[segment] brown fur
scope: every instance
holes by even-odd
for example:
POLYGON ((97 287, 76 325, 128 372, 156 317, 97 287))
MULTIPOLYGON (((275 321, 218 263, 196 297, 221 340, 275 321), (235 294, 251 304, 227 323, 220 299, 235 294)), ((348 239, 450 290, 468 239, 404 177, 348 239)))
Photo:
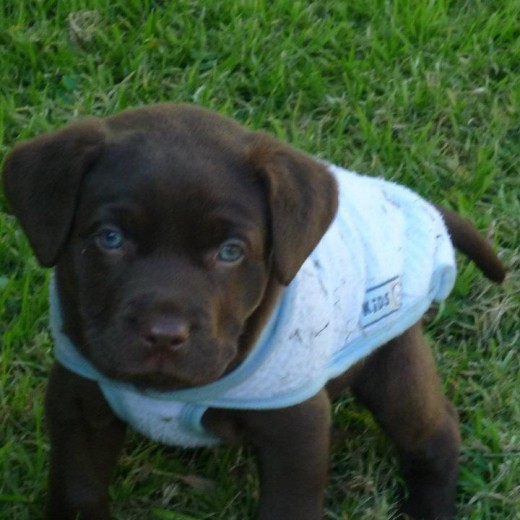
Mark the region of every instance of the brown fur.
MULTIPOLYGON (((164 104, 130 111, 105 119, 91 118, 16 146, 5 162, 3 188, 42 266, 55 266, 66 334, 101 372, 113 378, 148 387, 168 389, 201 385, 214 381, 240 364, 250 351, 279 296, 323 235, 335 215, 337 200, 336 184, 322 164, 265 134, 247 131, 231 120, 197 107, 164 104), (231 266, 219 260, 219 248, 230 237, 239 237, 246 256, 231 266), (103 238, 107 228, 121 230, 125 239, 123 247, 110 250, 103 238)), ((262 520, 321 519, 329 449, 330 399, 348 386, 371 411, 397 447, 408 492, 401 510, 414 518, 447 519, 453 515, 460 440, 456 412, 442 394, 433 359, 418 324, 359 363, 306 402, 285 409, 256 411, 209 409, 202 419, 205 426, 228 442, 252 444, 258 456, 261 490, 258 518, 262 520)), ((48 519, 108 520, 108 484, 125 436, 125 425, 112 413, 96 384, 54 364, 45 403, 51 442, 48 519)), ((454 242, 493 280, 501 281, 505 272, 495 254, 470 223, 440 207, 454 242)))

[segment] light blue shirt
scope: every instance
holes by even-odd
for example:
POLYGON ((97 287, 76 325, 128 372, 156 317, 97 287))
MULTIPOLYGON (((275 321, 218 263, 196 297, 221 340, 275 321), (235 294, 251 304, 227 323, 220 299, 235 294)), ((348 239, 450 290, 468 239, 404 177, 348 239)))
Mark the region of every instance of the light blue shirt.
POLYGON ((97 381, 111 407, 120 418, 148 437, 168 444, 195 446, 216 444, 219 440, 201 426, 201 418, 207 408, 268 409, 291 406, 312 397, 330 380, 417 322, 433 302, 443 300, 453 288, 456 272, 454 251, 441 216, 433 206, 407 188, 381 179, 361 176, 332 165, 328 167, 338 181, 340 198, 338 214, 323 238, 287 288, 248 358, 231 373, 212 383, 201 387, 167 392, 140 389, 130 384, 107 379, 87 360, 61 331, 61 317, 55 283, 51 283, 51 321, 56 347, 56 356, 61 364, 81 376, 97 381))

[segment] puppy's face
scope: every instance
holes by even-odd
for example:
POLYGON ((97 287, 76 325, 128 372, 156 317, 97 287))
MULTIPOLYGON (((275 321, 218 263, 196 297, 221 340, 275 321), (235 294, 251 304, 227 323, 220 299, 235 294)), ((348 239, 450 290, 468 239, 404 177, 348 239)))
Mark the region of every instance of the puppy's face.
POLYGON ((336 208, 335 184, 321 165, 267 136, 248 132, 232 121, 203 110, 185 106, 163 105, 132 111, 107 119, 91 119, 18 146, 6 161, 4 180, 6 194, 42 264, 57 265, 57 278, 65 330, 85 356, 106 376, 154 388, 178 388, 208 384, 234 367, 243 356, 252 320, 266 297, 267 282, 274 278, 287 284, 328 227, 336 208))
POLYGON ((192 147, 190 154, 181 154, 150 141, 147 135, 139 133, 126 136, 121 141, 107 148, 85 179, 81 191, 73 230, 60 265, 74 278, 77 307, 81 316, 86 354, 101 371, 112 377, 155 386, 193 386, 213 381, 226 371, 237 356, 240 337, 247 321, 261 301, 268 278, 268 215, 264 188, 255 173, 238 157, 227 157, 192 147))

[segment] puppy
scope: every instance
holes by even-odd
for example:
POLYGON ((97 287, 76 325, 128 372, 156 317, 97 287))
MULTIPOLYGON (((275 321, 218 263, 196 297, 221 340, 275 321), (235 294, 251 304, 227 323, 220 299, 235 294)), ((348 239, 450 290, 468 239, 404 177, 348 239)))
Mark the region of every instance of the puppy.
POLYGON ((51 284, 51 321, 58 357, 51 371, 46 401, 51 447, 47 519, 108 520, 108 485, 124 439, 127 424, 158 441, 186 446, 212 445, 221 442, 251 444, 257 453, 261 488, 258 518, 262 520, 321 519, 329 448, 330 400, 347 387, 368 408, 397 447, 407 491, 401 511, 416 519, 447 519, 453 516, 460 441, 456 411, 442 394, 432 355, 421 333, 420 319, 433 301, 446 298, 455 280, 453 244, 471 258, 491 280, 502 282, 505 270, 489 245, 471 224, 450 211, 430 205, 408 189, 379 179, 364 177, 318 161, 261 132, 252 132, 215 113, 187 105, 164 104, 127 111, 109 118, 89 118, 15 146, 4 165, 5 194, 41 265, 54 268, 51 284))

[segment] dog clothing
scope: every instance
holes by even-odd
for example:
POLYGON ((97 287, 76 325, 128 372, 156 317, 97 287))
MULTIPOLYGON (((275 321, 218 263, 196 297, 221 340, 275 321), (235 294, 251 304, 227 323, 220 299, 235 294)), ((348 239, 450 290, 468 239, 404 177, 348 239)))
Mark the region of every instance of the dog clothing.
POLYGON ((79 352, 61 330, 61 317, 55 282, 51 281, 51 320, 57 360, 73 372, 97 382, 114 412, 123 420, 148 437, 169 444, 188 446, 213 445, 220 440, 202 427, 201 417, 208 408, 261 409, 283 408, 302 402, 316 394, 326 383, 372 352, 416 323, 434 301, 440 301, 447 297, 455 282, 456 268, 453 247, 440 213, 429 203, 407 188, 382 179, 363 176, 329 164, 328 169, 337 179, 339 190, 339 209, 334 221, 283 294, 260 337, 247 359, 231 373, 206 386, 167 392, 143 389, 106 378, 79 352))

